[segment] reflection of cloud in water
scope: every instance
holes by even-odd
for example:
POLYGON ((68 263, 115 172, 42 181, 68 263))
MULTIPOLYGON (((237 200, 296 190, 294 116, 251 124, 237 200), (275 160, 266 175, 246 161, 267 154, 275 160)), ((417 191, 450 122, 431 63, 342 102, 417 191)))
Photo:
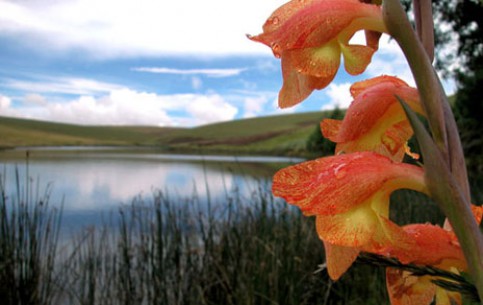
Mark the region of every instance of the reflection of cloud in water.
MULTIPOLYGON (((57 205, 65 195, 64 209, 68 212, 84 210, 103 210, 111 208, 123 203, 130 203, 133 198, 139 194, 149 197, 155 188, 167 192, 174 197, 192 197, 195 191, 200 198, 205 198, 208 190, 212 199, 222 199, 236 187, 242 195, 248 195, 254 186, 255 179, 246 175, 234 173, 232 168, 228 171, 221 163, 216 166, 205 166, 201 163, 171 162, 150 162, 140 159, 96 159, 73 158, 71 159, 41 160, 30 160, 29 175, 35 180, 39 180, 40 190, 48 183, 53 183, 53 188, 51 204, 57 205)), ((7 181, 14 181, 14 164, 7 164, 7 181)), ((22 180, 26 170, 24 165, 18 165, 22 180)), ((15 183, 9 183, 8 191, 12 194, 15 190, 15 183)))

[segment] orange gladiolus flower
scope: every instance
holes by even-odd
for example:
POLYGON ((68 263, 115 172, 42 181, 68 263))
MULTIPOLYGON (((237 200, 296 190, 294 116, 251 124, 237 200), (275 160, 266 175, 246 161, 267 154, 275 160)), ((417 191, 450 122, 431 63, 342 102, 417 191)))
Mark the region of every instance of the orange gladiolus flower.
POLYGON ((358 0, 292 0, 279 8, 271 15, 264 25, 262 34, 255 36, 247 36, 252 40, 262 43, 270 47, 276 57, 281 58, 283 79, 283 85, 279 95, 279 107, 284 108, 292 106, 307 98, 313 90, 325 88, 333 79, 339 67, 341 54, 343 55, 345 68, 348 73, 355 75, 362 73, 369 63, 373 54, 378 48, 379 36, 373 32, 385 32, 385 26, 382 19, 381 8, 377 5, 362 3, 358 0), (355 32, 366 29, 366 45, 349 45, 349 41, 355 32))
MULTIPOLYGON (((412 224, 404 227, 404 231, 410 235, 415 242, 414 246, 410 250, 401 248, 396 243, 387 251, 388 255, 398 258, 403 264, 411 263, 419 265, 429 265, 452 272, 464 271, 468 268, 465 259, 459 244, 453 232, 444 229, 440 227, 428 224, 412 224)), ((436 305, 451 305, 450 298, 457 304, 461 304, 461 294, 447 291, 437 286, 430 281, 435 278, 430 276, 415 276, 408 272, 391 268, 386 269, 386 284, 392 305, 416 304, 429 305, 436 296, 436 305)))
MULTIPOLYGON (((308 216, 316 215, 316 228, 320 238, 326 243, 335 246, 357 248, 362 251, 381 252, 390 244, 397 243, 403 247, 414 243, 401 228, 389 220, 389 196, 395 190, 405 188, 423 192, 427 192, 423 175, 423 171, 420 167, 401 163, 396 163, 384 156, 371 152, 357 152, 351 154, 322 158, 295 165, 281 170, 275 174, 272 188, 274 195, 284 198, 288 203, 296 205, 308 216)), ((333 262, 328 261, 329 265, 333 262)))
POLYGON ((343 120, 325 119, 321 122, 321 130, 325 137, 336 143, 336 154, 360 151, 373 151, 389 157, 396 161, 402 161, 405 152, 409 152, 406 144, 413 133, 412 129, 400 104, 395 96, 402 98, 412 109, 421 114, 424 114, 419 101, 419 94, 417 89, 410 87, 403 81, 395 77, 387 76, 382 76, 353 84, 351 88, 351 93, 354 99, 347 111, 343 120))

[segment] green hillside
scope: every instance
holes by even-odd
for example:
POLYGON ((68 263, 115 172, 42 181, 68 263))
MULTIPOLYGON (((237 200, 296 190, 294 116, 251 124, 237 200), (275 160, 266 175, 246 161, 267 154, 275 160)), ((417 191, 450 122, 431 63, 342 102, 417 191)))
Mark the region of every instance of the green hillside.
POLYGON ((113 126, 84 126, 23 119, 0 117, 0 147, 35 146, 72 146, 77 145, 81 146, 86 145, 152 145, 156 144, 156 139, 165 133, 178 130, 174 128, 143 127, 113 126))
POLYGON ((294 155, 304 153, 306 140, 323 117, 328 114, 321 112, 309 112, 307 113, 271 116, 231 121, 192 128, 175 128, 124 126, 83 126, 4 117, 0 117, 0 147, 35 146, 81 146, 86 145, 155 146, 167 151, 184 152, 198 152, 221 153, 226 152, 244 154, 289 154, 294 155))
POLYGON ((165 134, 160 137, 160 142, 167 148, 174 150, 197 150, 205 152, 213 151, 214 152, 218 151, 245 154, 282 154, 299 155, 305 151, 305 144, 308 137, 326 114, 322 112, 310 112, 306 113, 271 116, 232 121, 214 124, 188 129, 178 130, 174 132, 165 134))

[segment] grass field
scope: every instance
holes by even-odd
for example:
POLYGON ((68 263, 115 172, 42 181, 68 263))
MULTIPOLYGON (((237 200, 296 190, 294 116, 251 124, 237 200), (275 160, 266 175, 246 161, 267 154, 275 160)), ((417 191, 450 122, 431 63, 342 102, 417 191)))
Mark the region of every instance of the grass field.
POLYGON ((274 116, 231 121, 189 128, 144 127, 134 126, 85 126, 0 117, 0 147, 37 146, 50 146, 99 145, 156 146, 169 151, 186 152, 221 152, 247 154, 274 154, 295 155, 303 153, 305 149, 305 141, 323 117, 327 116, 328 112, 310 112, 306 113, 274 116))

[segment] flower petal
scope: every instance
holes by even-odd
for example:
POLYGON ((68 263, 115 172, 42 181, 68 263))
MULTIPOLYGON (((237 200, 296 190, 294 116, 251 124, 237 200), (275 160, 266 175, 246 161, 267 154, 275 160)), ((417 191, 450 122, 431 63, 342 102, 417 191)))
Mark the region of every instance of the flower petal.
POLYGON ((385 83, 392 83, 394 86, 399 87, 410 87, 407 83, 400 79, 399 78, 385 75, 381 75, 383 76, 380 76, 361 81, 355 83, 351 85, 350 90, 352 97, 355 98, 364 91, 378 84, 385 83))
POLYGON ((382 34, 382 33, 374 31, 369 30, 365 30, 366 45, 371 48, 377 50, 379 46, 379 40, 382 34))
POLYGON ((423 175, 423 170, 419 167, 410 164, 394 163, 388 158, 372 152, 357 152, 349 154, 329 157, 308 161, 282 169, 275 174, 272 187, 274 195, 284 198, 287 202, 298 206, 307 215, 333 215, 346 212, 361 204, 378 192, 389 193, 398 188, 406 188, 426 192, 423 175))
POLYGON ((249 36, 250 39, 263 43, 271 48, 275 54, 288 49, 319 47, 337 36, 340 32, 351 24, 355 19, 362 18, 369 18, 382 19, 380 6, 362 3, 357 0, 314 0, 306 1, 293 0, 283 5, 274 12, 273 12, 264 25, 262 34, 255 36, 249 36))
POLYGON ((332 139, 337 139, 337 135, 339 134, 341 126, 342 126, 342 120, 332 119, 323 119, 320 124, 320 128, 322 132, 324 137, 331 140, 334 142, 336 141, 332 139))
POLYGON ((279 94, 279 108, 285 108, 290 107, 299 103, 309 96, 315 89, 321 89, 327 86, 334 78, 340 64, 340 51, 337 43, 332 43, 320 48, 288 50, 283 52, 282 61, 283 86, 279 94))
POLYGON ((442 288, 436 287, 436 298, 435 305, 461 305, 462 303, 462 297, 460 293, 456 292, 449 291, 442 288))
POLYGON ((325 252, 327 265, 327 270, 330 277, 334 281, 339 279, 349 268, 357 258, 360 252, 357 248, 351 247, 343 247, 334 245, 324 241, 325 252))
POLYGON ((365 46, 361 45, 347 45, 341 44, 341 50, 344 57, 344 63, 345 69, 349 74, 354 75, 358 75, 364 72, 371 60, 372 56, 376 50, 370 47, 365 46))
POLYGON ((466 270, 467 267, 465 259, 457 239, 453 232, 444 229, 438 226, 427 224, 412 224, 403 227, 404 231, 409 234, 415 243, 413 248, 408 251, 407 247, 403 249, 397 244, 393 244, 388 251, 389 255, 397 258, 403 263, 412 263, 422 265, 432 265, 447 269, 452 266, 460 270, 466 270))
POLYGON ((419 94, 417 90, 408 86, 396 78, 385 76, 354 84, 351 88, 351 94, 356 97, 348 109, 344 118, 338 127, 334 128, 336 124, 331 121, 327 123, 322 122, 321 126, 323 135, 337 144, 335 153, 348 153, 356 151, 374 151, 389 157, 396 161, 401 162, 406 150, 406 143, 413 134, 412 129, 406 118, 404 111, 395 96, 399 96, 409 103, 411 107, 420 113, 424 112, 419 102, 419 94))
POLYGON ((435 285, 430 282, 430 278, 427 276, 422 277, 412 276, 409 272, 398 269, 390 268, 386 268, 386 283, 391 305, 430 305, 435 295, 436 289, 435 285))
POLYGON ((398 248, 408 251, 414 247, 414 242, 409 235, 400 227, 393 223, 388 219, 370 208, 370 202, 365 206, 363 205, 348 212, 332 216, 316 215, 316 227, 319 238, 333 245, 345 247, 353 247, 363 251, 385 255, 394 243, 398 244, 398 248))
POLYGON ((324 77, 333 79, 340 65, 340 47, 337 41, 333 40, 322 46, 317 48, 309 48, 288 50, 283 53, 282 61, 283 61, 298 72, 304 74, 320 77, 324 77))
POLYGON ((413 276, 410 272, 392 268, 386 268, 386 284, 391 303, 391 305, 420 305, 432 304, 433 299, 436 299, 434 304, 439 305, 443 305, 462 304, 461 293, 446 290, 437 286, 430 281, 434 278, 433 277, 427 276, 413 276))

